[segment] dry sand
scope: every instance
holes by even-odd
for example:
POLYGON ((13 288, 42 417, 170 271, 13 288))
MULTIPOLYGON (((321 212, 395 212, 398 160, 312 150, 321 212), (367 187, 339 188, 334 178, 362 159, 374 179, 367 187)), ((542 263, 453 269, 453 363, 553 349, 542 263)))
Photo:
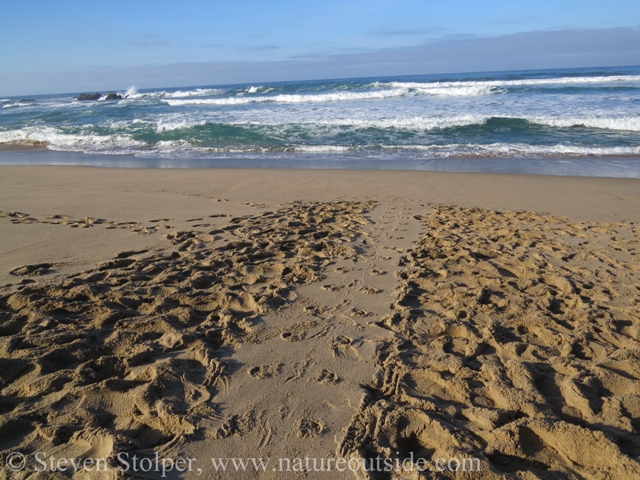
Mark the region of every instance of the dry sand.
MULTIPOLYGON (((127 478, 135 475, 118 471, 117 453, 194 458, 194 472, 168 473, 169 478, 640 478, 640 264, 639 260, 640 180, 376 171, 224 170, 127 170, 68 167, 0 167, 0 454, 18 451, 28 455, 28 468, 10 478, 127 478), (480 472, 369 473, 272 471, 280 458, 388 458, 401 461, 411 457, 438 460, 479 458, 480 472), (58 458, 108 458, 107 472, 33 472, 35 453, 58 458), (272 459, 266 472, 216 473, 209 458, 256 457, 272 459)), ((138 478, 160 478, 159 473, 137 471, 138 478)))

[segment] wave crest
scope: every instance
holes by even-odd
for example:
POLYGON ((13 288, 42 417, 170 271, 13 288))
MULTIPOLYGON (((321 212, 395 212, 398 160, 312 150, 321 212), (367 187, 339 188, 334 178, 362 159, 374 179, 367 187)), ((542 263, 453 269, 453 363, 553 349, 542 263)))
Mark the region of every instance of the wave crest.
POLYGON ((317 103, 349 101, 375 100, 413 95, 452 96, 470 96, 494 94, 503 92, 503 90, 486 86, 463 86, 454 88, 448 87, 395 88, 383 90, 359 92, 342 92, 318 94, 282 94, 270 96, 240 97, 205 99, 173 100, 162 100, 172 106, 205 105, 238 105, 269 102, 294 104, 299 103, 317 103))
POLYGON ((614 76, 576 77, 565 77, 542 79, 495 80, 443 81, 445 82, 375 82, 370 85, 375 88, 385 87, 390 88, 450 88, 473 87, 494 87, 527 86, 562 85, 596 84, 601 83, 633 83, 640 82, 640 75, 618 75, 614 76))

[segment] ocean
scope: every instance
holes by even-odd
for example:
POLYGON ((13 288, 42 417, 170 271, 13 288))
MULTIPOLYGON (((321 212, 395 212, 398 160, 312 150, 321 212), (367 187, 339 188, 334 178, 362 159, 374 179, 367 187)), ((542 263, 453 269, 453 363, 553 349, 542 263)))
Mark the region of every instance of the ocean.
POLYGON ((620 67, 438 75, 408 76, 151 89, 120 90, 123 100, 78 101, 75 94, 44 95, 27 98, 0 98, 0 143, 34 141, 48 142, 49 155, 1 152, 0 163, 59 163, 103 166, 158 167, 241 166, 320 168, 406 168, 466 171, 519 171, 541 173, 631 177, 640 178, 640 67, 620 67), (54 152, 75 152, 71 155, 50 154, 54 152))

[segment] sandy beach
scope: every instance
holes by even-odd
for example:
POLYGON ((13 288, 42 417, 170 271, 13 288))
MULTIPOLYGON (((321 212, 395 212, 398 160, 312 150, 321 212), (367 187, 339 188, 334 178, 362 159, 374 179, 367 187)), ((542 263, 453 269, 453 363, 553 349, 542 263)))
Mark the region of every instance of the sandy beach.
POLYGON ((398 171, 202 169, 110 169, 50 166, 1 166, 0 179, 0 453, 5 460, 12 451, 25 455, 25 469, 9 474, 13 478, 160 478, 159 473, 121 462, 131 457, 173 459, 166 478, 497 478, 640 478, 640 180, 398 171), (39 470, 37 458, 107 459, 104 471, 39 470), (267 469, 219 470, 211 459, 270 459, 267 469), (369 468, 382 458, 382 467, 366 472, 341 463, 352 458, 369 468), (179 472, 177 458, 193 461, 188 469, 179 472))

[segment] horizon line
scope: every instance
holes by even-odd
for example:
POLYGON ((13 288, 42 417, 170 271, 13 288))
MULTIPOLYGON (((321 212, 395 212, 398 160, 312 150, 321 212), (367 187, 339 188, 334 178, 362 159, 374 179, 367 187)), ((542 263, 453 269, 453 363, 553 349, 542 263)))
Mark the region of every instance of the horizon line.
MULTIPOLYGON (((380 75, 366 76, 344 77, 332 77, 309 79, 302 79, 271 81, 258 81, 208 84, 166 86, 143 87, 138 89, 135 85, 131 85, 126 89, 135 88, 139 91, 150 90, 167 90, 183 88, 224 87, 240 86, 258 83, 267 84, 303 83, 357 80, 373 78, 421 77, 448 75, 474 75, 513 72, 534 72, 584 70, 610 69, 617 68, 640 68, 640 64, 634 65, 617 65, 607 66, 548 68, 482 70, 474 71, 452 72, 443 72, 415 74, 380 75)), ((104 90, 118 93, 122 92, 122 89, 115 89, 103 89, 87 90, 71 92, 59 92, 32 94, 10 95, 2 95, 3 98, 13 99, 14 98, 31 96, 36 97, 42 97, 55 95, 74 96, 85 93, 99 93, 104 90)), ((206 64, 211 62, 183 62, 191 64, 206 64)), ((176 65, 180 65, 174 63, 157 66, 176 65)))

